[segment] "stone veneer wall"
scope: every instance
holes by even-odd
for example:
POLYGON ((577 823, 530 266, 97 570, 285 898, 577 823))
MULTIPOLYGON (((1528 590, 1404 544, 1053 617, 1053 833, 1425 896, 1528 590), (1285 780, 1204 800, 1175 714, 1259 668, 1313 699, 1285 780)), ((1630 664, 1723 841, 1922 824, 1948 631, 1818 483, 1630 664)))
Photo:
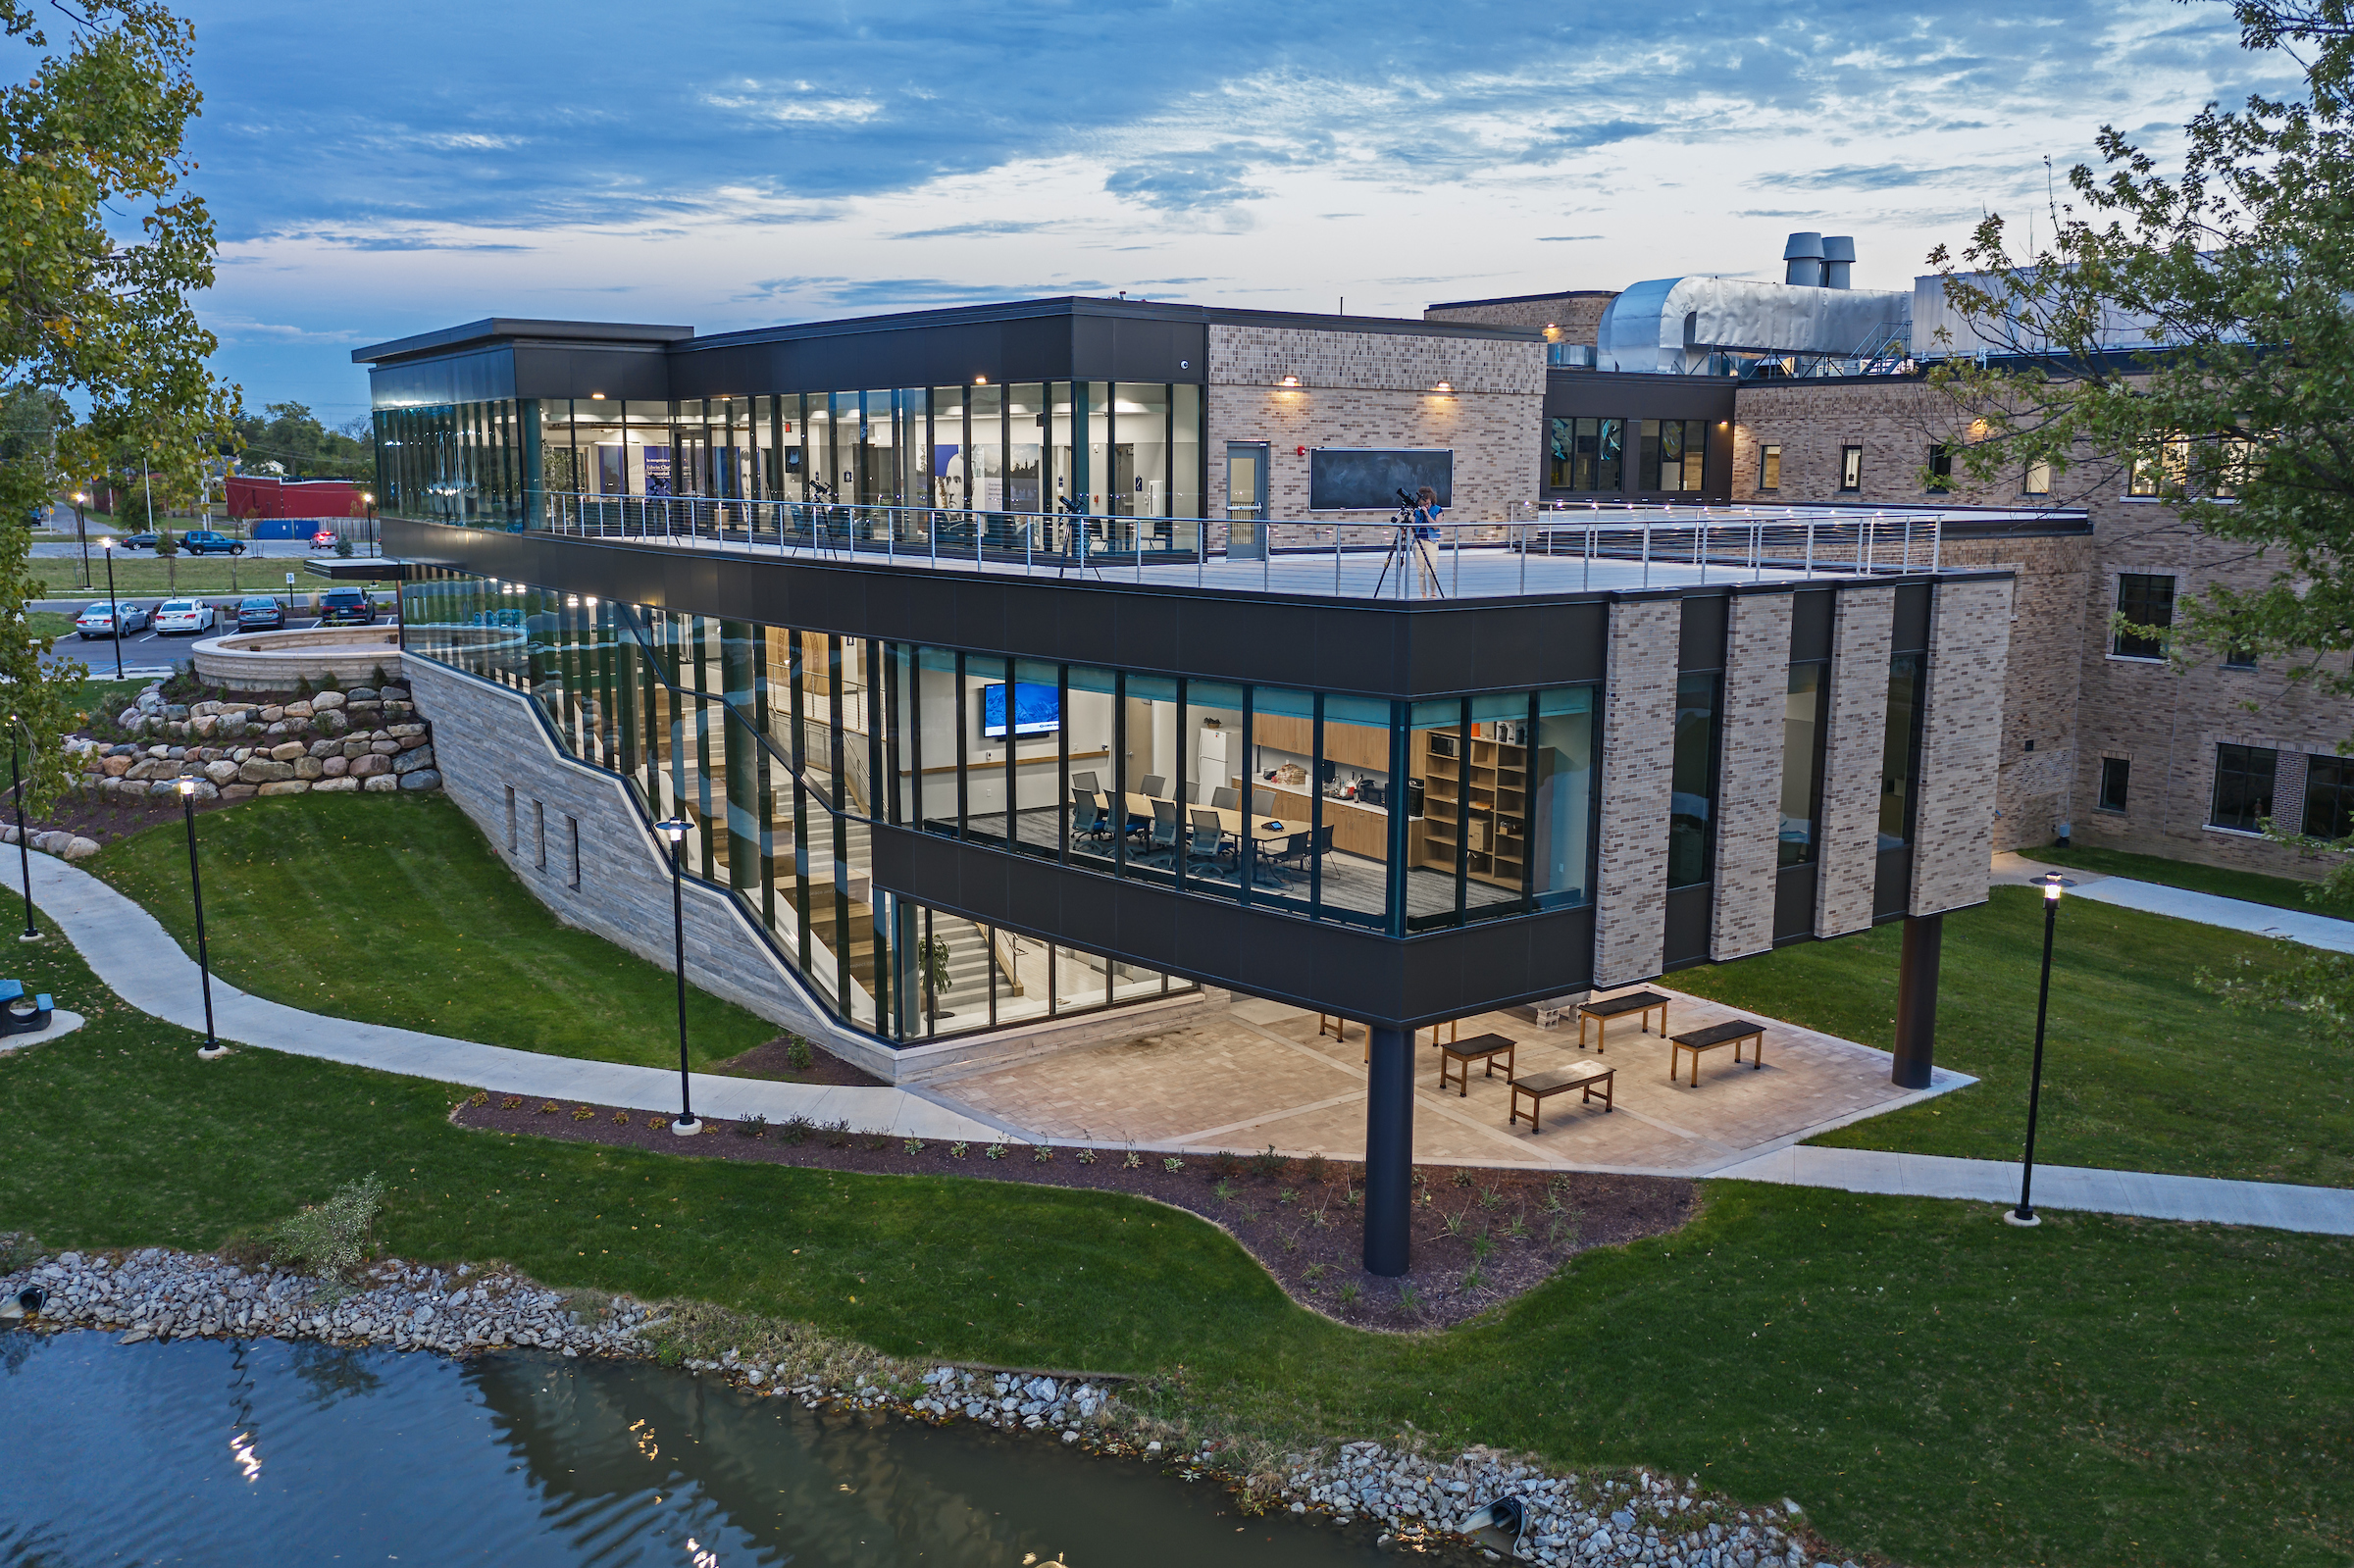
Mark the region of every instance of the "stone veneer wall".
POLYGON ((1870 926, 1877 866, 1877 826, 1893 626, 1894 588, 1885 586, 1845 587, 1837 594, 1832 646, 1830 729, 1826 739, 1815 935, 1827 937, 1864 930, 1870 926))
POLYGON ((1540 330, 1555 329, 1560 342, 1592 346, 1598 343, 1599 324, 1618 290, 1576 290, 1553 295, 1427 307, 1424 320, 1524 328, 1540 330))
POLYGON ((1269 447, 1269 516, 1279 521, 1378 522, 1365 513, 1308 512, 1309 460, 1301 447, 1447 447, 1456 451, 1452 522, 1510 521, 1514 506, 1534 505, 1539 468, 1545 371, 1543 342, 1213 324, 1209 329, 1206 514, 1222 519, 1227 505, 1225 451, 1228 441, 1266 442, 1269 447), (1300 377, 1300 388, 1278 387, 1285 376, 1300 377), (1453 384, 1452 395, 1432 390, 1441 379, 1453 384))
MULTIPOLYGON (((557 916, 668 969, 673 961, 673 892, 668 857, 617 776, 580 764, 557 747, 526 697, 422 658, 404 655, 403 668, 420 704, 435 715, 443 788, 483 832, 492 849, 557 916)), ((896 1049, 834 1024, 729 894, 690 879, 684 888, 689 976, 703 989, 810 1038, 880 1079, 904 1085, 948 1072, 1173 1028, 1226 1002, 1226 992, 1205 990, 1069 1020, 1017 1027, 975 1037, 896 1049)))
POLYGON ((1994 695, 2002 691, 2009 649, 2012 582, 1996 580, 1939 583, 1933 602, 1919 794, 1917 799, 1909 913, 1922 915, 1974 904, 1985 900, 1990 867, 1994 804, 1982 783, 1996 768, 2003 731, 2003 713, 1994 695))
POLYGON ((1719 962, 1771 948, 1778 867, 1780 801, 1794 601, 1791 592, 1737 594, 1731 599, 1724 684, 1711 957, 1719 962))
POLYGON ((1602 796, 1594 975, 1596 987, 1605 989, 1659 975, 1664 964, 1667 824, 1671 805, 1673 728, 1682 609, 1680 598, 1618 600, 1610 606, 1608 680, 1603 720, 1602 796))

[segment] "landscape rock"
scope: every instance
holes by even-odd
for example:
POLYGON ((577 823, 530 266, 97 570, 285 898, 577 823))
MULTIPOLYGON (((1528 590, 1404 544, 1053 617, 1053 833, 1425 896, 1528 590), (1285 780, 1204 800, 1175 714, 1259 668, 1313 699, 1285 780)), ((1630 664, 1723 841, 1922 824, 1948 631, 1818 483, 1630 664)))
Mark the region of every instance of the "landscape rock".
POLYGON ((293 774, 291 764, 255 757, 240 765, 238 775, 242 782, 257 784, 292 780, 293 774))
POLYGON ((399 787, 405 790, 427 790, 440 787, 441 780, 436 770, 423 769, 399 777, 399 787))
POLYGON ((236 763, 226 760, 216 760, 206 764, 204 771, 209 782, 215 785, 226 785, 236 780, 240 773, 236 763))
POLYGON ((433 746, 428 742, 415 748, 401 752, 391 762, 394 773, 405 774, 434 767, 435 757, 433 746))
POLYGON ((220 798, 225 801, 234 801, 254 797, 257 791, 257 785, 241 783, 224 784, 220 789, 220 798))
POLYGON ((312 703, 306 700, 300 700, 284 705, 283 716, 289 720, 298 718, 305 719, 312 717, 315 710, 312 703))
POLYGON ((327 779, 337 779, 348 775, 352 760, 338 753, 321 759, 322 776, 327 779))
POLYGON ((319 693, 312 699, 311 706, 315 714, 342 708, 346 705, 346 694, 340 691, 331 690, 319 693))
POLYGON ((297 741, 286 741, 271 748, 269 754, 272 760, 282 762, 289 762, 308 754, 308 748, 304 743, 297 741))
POLYGON ((307 792, 311 787, 311 784, 306 780, 289 779, 260 784, 257 793, 263 796, 292 794, 307 792))
POLYGON ((363 782, 363 789, 367 792, 392 792, 399 789, 401 781, 388 773, 367 778, 363 782))
POLYGON ((345 792, 356 792, 361 788, 362 781, 345 776, 325 778, 312 784, 311 793, 345 792))
POLYGON ((391 772, 394 764, 390 756, 372 754, 363 754, 351 759, 349 769, 350 775, 364 779, 391 772))
POLYGON ((306 755, 295 760, 293 764, 296 779, 307 781, 315 781, 324 778, 324 764, 321 759, 306 755))

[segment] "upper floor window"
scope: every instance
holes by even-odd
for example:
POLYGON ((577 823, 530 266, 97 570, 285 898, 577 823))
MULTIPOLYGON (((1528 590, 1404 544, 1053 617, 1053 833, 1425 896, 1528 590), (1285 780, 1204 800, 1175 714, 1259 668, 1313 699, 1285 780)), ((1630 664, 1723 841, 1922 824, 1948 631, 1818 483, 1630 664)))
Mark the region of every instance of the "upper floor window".
POLYGON ((2131 627, 2148 630, 2138 632, 2120 627, 2114 634, 2112 652, 2119 657, 2156 659, 2164 656, 2163 641, 2155 632, 2171 627, 2175 581, 2171 575, 2120 574, 2117 601, 2117 614, 2131 627))
POLYGON ((1929 448, 1927 464, 1928 473, 1927 491, 1933 494, 1947 494, 1952 486, 1953 449, 1945 443, 1934 443, 1929 448))
POLYGON ((2135 454, 2130 469, 2127 490, 2128 496, 2155 497, 2165 493, 2179 493, 2184 486, 2188 464, 2188 444, 2181 436, 2163 438, 2135 454))
POLYGON ((2102 758, 2096 806, 2101 810, 2122 813, 2127 810, 2130 765, 2129 759, 2108 757, 2102 758))
POLYGON ((1624 421, 1612 418, 1556 418, 1549 421, 1550 439, 1547 481, 1549 488, 1590 492, 1620 492, 1623 488, 1623 456, 1624 421))
POLYGON ((2022 476, 2022 493, 2031 496, 2049 496, 2052 486, 2052 471, 2049 463, 2038 461, 2027 465, 2022 476))
POLYGON ((1778 490, 1781 476, 1782 448, 1778 443, 1762 444, 1758 487, 1762 490, 1778 490))
POLYGON ((1862 488, 1863 449, 1862 445, 1846 445, 1841 448, 1841 459, 1839 488, 1840 492, 1857 492, 1862 488))
POLYGON ((1640 422, 1637 489, 1646 492, 1699 492, 1705 487, 1708 422, 1701 420, 1647 420, 1640 422))
POLYGON ((2210 826, 2238 832, 2261 833, 2264 821, 2272 816, 2277 750, 2230 743, 2218 743, 2210 826))
POLYGON ((2354 758, 2331 755, 2308 756, 2303 832, 2310 836, 2335 840, 2354 835, 2354 758))

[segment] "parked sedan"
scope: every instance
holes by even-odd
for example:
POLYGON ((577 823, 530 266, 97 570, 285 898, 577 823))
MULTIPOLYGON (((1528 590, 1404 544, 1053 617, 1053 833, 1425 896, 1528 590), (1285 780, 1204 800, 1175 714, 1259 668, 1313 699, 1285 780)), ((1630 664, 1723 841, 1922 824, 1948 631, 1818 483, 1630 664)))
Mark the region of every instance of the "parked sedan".
POLYGON ((238 631, 283 629, 286 624, 286 612, 282 602, 273 597, 248 597, 239 602, 236 614, 238 631))
POLYGON ((136 603, 127 601, 101 602, 88 606, 76 620, 76 632, 84 640, 101 636, 112 637, 145 630, 151 621, 148 612, 136 603))
POLYGON ((180 541, 182 548, 191 555, 204 555, 210 553, 226 553, 233 556, 245 554, 246 548, 244 541, 212 530, 194 530, 183 534, 180 541))
POLYGON ((211 604, 199 600, 182 599, 166 601, 158 606, 153 619, 154 629, 158 635, 180 633, 193 635, 212 631, 216 623, 216 614, 211 604))
POLYGON ((159 534, 153 531, 145 531, 126 536, 119 541, 125 549, 155 549, 159 541, 159 534))

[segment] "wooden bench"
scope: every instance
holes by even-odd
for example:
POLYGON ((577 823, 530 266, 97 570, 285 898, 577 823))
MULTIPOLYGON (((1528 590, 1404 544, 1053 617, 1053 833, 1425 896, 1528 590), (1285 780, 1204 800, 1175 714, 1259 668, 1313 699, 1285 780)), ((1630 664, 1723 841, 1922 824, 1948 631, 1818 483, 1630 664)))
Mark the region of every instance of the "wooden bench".
POLYGON ((1740 1063, 1742 1043, 1754 1041, 1752 1070, 1762 1069, 1762 1044, 1765 1026, 1755 1022, 1736 1019, 1673 1037, 1671 1040, 1670 1083, 1676 1082, 1682 1052, 1689 1052, 1691 1059, 1690 1087, 1697 1087, 1700 1053, 1729 1044, 1734 1048, 1736 1066, 1740 1063))
POLYGON ((1483 1077, 1492 1078, 1494 1058, 1501 1056, 1506 1057, 1508 1082, 1512 1079, 1517 1041, 1500 1035, 1484 1034, 1466 1040, 1438 1042, 1438 1047, 1442 1053, 1442 1068, 1439 1086, 1442 1091, 1449 1080, 1449 1063, 1456 1064, 1459 1097, 1467 1097, 1468 1066, 1471 1061, 1480 1059, 1484 1063, 1483 1077))
POLYGON ((1511 1081, 1511 1125, 1516 1125, 1519 1097, 1526 1093, 1532 1100, 1531 1117, 1532 1133, 1541 1132, 1541 1108, 1544 1098, 1572 1089, 1582 1089, 1581 1104, 1590 1102, 1598 1088, 1604 1100, 1606 1113, 1613 1109, 1614 1068, 1596 1062, 1575 1062, 1561 1069, 1511 1081))
POLYGON ((1612 997, 1592 999, 1577 1005, 1580 1032, 1579 1048, 1585 1049, 1588 1019, 1594 1022, 1596 1030, 1595 1049, 1598 1055, 1605 1051, 1608 1022, 1633 1012, 1641 1015, 1639 1025, 1640 1032, 1649 1033, 1648 1020, 1651 1012, 1657 1009, 1661 1018, 1660 1035, 1666 1034, 1666 1009, 1670 998, 1656 992, 1645 990, 1612 997))

